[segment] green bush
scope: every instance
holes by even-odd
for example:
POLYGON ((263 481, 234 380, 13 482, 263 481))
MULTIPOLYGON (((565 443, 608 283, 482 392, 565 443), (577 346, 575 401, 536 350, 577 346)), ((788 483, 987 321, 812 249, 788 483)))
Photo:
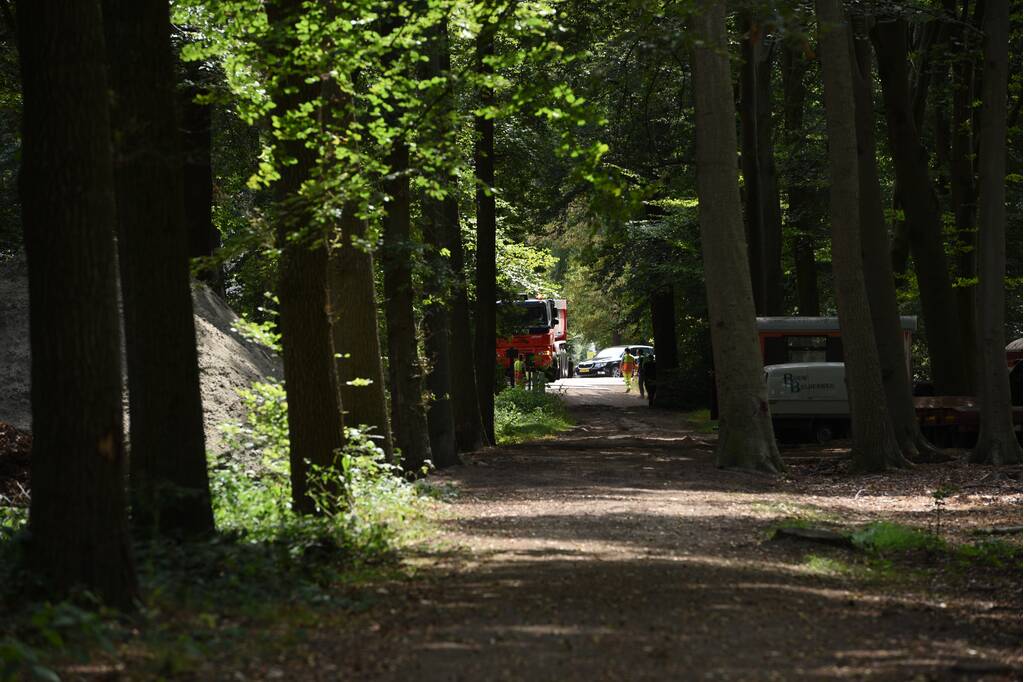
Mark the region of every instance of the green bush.
POLYGON ((875 522, 852 534, 851 539, 854 545, 862 549, 881 553, 892 552, 902 552, 920 550, 938 550, 943 548, 943 542, 936 536, 911 527, 889 522, 875 522))
POLYGON ((955 549, 957 558, 967 563, 980 564, 1000 568, 1015 565, 1019 567, 1022 561, 1022 550, 1020 546, 998 539, 986 539, 969 544, 961 545, 955 549))
POLYGON ((498 445, 517 443, 545 437, 569 428, 572 424, 563 402, 555 395, 543 392, 529 391, 519 388, 507 388, 497 395, 495 401, 495 434, 498 445))
POLYGON ((286 395, 283 385, 276 383, 255 383, 249 391, 239 391, 248 413, 244 423, 225 426, 223 430, 233 451, 232 456, 213 469, 210 482, 217 528, 254 542, 283 542, 299 553, 312 544, 329 543, 367 557, 390 551, 409 521, 421 516, 423 496, 403 477, 400 467, 387 462, 383 451, 366 431, 349 427, 345 446, 337 453, 335 466, 326 468, 310 467, 308 488, 321 515, 313 517, 300 517, 292 514, 289 472, 289 448, 286 395))

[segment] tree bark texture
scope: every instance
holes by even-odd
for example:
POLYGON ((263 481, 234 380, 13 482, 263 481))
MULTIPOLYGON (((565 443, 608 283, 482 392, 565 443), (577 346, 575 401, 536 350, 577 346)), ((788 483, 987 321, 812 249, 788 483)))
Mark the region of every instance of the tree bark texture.
POLYGON ((410 205, 407 146, 398 142, 390 155, 391 176, 386 180, 385 190, 391 198, 383 223, 383 246, 382 257, 385 317, 387 324, 391 418, 395 444, 400 451, 402 467, 410 473, 420 470, 431 457, 427 421, 423 403, 423 373, 419 358, 412 278, 413 246, 410 231, 410 205))
MULTIPOLYGON (((494 120, 478 114, 475 118, 474 166, 476 183, 476 298, 474 328, 476 373, 479 404, 485 435, 489 443, 495 443, 494 424, 494 381, 496 361, 496 206, 493 191, 495 180, 494 135, 494 120)), ((486 60, 494 54, 494 30, 492 24, 487 24, 477 37, 475 57, 477 71, 488 75, 494 69, 486 60)), ((479 93, 479 107, 492 106, 494 99, 493 89, 484 87, 479 93)))
MULTIPOLYGON (((443 241, 449 253, 451 278, 450 302, 451 320, 451 376, 452 402, 457 447, 460 452, 473 452, 487 444, 478 392, 472 328, 470 321, 470 310, 466 284, 464 252, 459 216, 457 176, 452 175, 447 178, 447 195, 443 202, 443 241)), ((443 101, 445 121, 455 112, 454 84, 451 80, 451 56, 446 19, 440 22, 438 39, 439 73, 449 79, 448 92, 443 101)), ((487 384, 492 374, 487 374, 484 378, 487 384)))
POLYGON ((742 12, 741 25, 745 34, 742 41, 743 62, 740 73, 742 145, 741 157, 744 182, 744 210, 755 305, 758 315, 780 315, 783 306, 781 261, 782 251, 782 221, 772 139, 771 100, 771 69, 772 47, 766 44, 760 26, 754 23, 749 12, 742 12))
MULTIPOLYGON (((428 410, 428 422, 431 434, 431 448, 436 466, 447 466, 459 463, 457 451, 470 451, 481 446, 483 429, 479 409, 468 324, 468 302, 459 311, 460 301, 465 301, 465 279, 460 267, 463 258, 454 175, 440 174, 434 178, 447 194, 443 199, 425 196, 423 202, 424 237, 429 249, 428 258, 431 274, 429 288, 430 303, 427 307, 424 318, 427 335, 425 341, 429 365, 427 381, 432 401, 428 410), (466 337, 458 336, 467 352, 455 354, 452 349, 453 332, 466 333, 466 337), (452 428, 452 444, 449 450, 448 428, 452 428), (466 325, 458 318, 467 315, 466 325)), ((433 29, 429 47, 429 59, 422 65, 423 79, 450 78, 450 59, 446 17, 442 17, 433 29)), ((451 85, 446 84, 436 116, 435 134, 442 147, 449 143, 453 105, 451 85)))
POLYGON ((448 260, 439 251, 446 247, 443 235, 445 230, 444 204, 443 200, 427 198, 423 201, 424 239, 428 248, 427 263, 431 275, 425 285, 425 294, 431 299, 424 309, 425 349, 428 365, 426 386, 430 395, 427 412, 428 428, 433 462, 438 468, 460 464, 455 431, 455 418, 451 395, 452 391, 451 373, 452 369, 450 340, 451 322, 448 286, 450 277, 448 260))
POLYGON ((938 454, 921 434, 913 402, 911 378, 904 343, 890 254, 890 245, 884 213, 877 164, 874 125, 872 54, 864 17, 854 17, 852 73, 856 120, 861 245, 865 283, 886 400, 896 439, 904 456, 910 460, 935 459, 938 454))
POLYGON ((993 464, 1020 464, 1022 457, 1021 448, 1015 436, 1011 414, 1009 378, 1006 364, 1005 339, 1006 207, 1006 179, 1007 129, 1006 116, 1010 12, 1007 0, 985 0, 983 24, 984 29, 982 95, 979 159, 979 249, 978 322, 980 430, 978 442, 971 456, 972 461, 993 464))
POLYGON ((175 60, 170 41, 169 5, 161 0, 103 0, 111 91, 113 95, 112 118, 119 257, 124 315, 130 418, 130 481, 133 529, 142 534, 198 535, 214 531, 207 469, 204 425, 191 294, 182 169, 176 112, 175 60))
POLYGON ((783 469, 774 436, 760 360, 760 354, 755 325, 755 314, 736 174, 736 146, 735 115, 729 66, 724 3, 719 0, 701 0, 693 25, 701 41, 692 51, 697 141, 697 162, 699 217, 712 337, 720 420, 716 459, 719 466, 775 472, 783 469))
POLYGON ((330 248, 328 260, 328 282, 331 325, 337 380, 346 422, 349 426, 369 425, 376 444, 383 449, 388 461, 392 461, 394 453, 388 417, 377 312, 373 254, 365 243, 368 224, 355 213, 355 206, 346 205, 340 223, 340 234, 330 248))
MULTIPOLYGON (((818 289, 817 266, 814 250, 814 234, 817 230, 813 216, 815 209, 814 194, 816 189, 807 182, 803 169, 791 169, 786 180, 788 204, 787 217, 794 233, 790 246, 793 258, 796 281, 798 314, 802 316, 820 316, 820 302, 818 289)), ((805 138, 804 123, 804 112, 807 90, 803 80, 808 61, 798 45, 784 45, 781 60, 783 87, 783 108, 785 141, 790 154, 794 154, 805 138)))
MULTIPOLYGON (((334 351, 328 314, 327 271, 327 249, 322 228, 315 221, 312 208, 302 189, 316 165, 316 153, 301 140, 285 138, 277 141, 279 154, 295 162, 279 165, 280 177, 274 185, 274 212, 280 256, 278 289, 279 317, 289 425, 291 482, 294 511, 301 514, 317 513, 316 504, 309 491, 309 465, 326 468, 334 465, 337 451, 344 445, 344 424, 334 360, 334 351)), ((282 78, 278 91, 273 93, 278 112, 294 111, 304 102, 313 100, 317 93, 301 74, 293 71, 282 78)), ((295 18, 303 5, 297 0, 288 0, 267 4, 268 18, 281 35, 281 44, 275 47, 285 54, 294 48, 293 30, 295 18)))
POLYGON ((131 549, 125 485, 126 455, 123 446, 116 250, 113 232, 116 220, 103 24, 98 1, 20 0, 17 5, 19 48, 23 99, 22 160, 19 182, 30 292, 31 399, 33 416, 32 481, 27 558, 33 573, 47 584, 51 596, 64 596, 75 588, 89 589, 113 607, 131 608, 138 593, 131 549))
MULTIPOLYGON (((212 104, 196 100, 208 92, 198 62, 188 62, 183 65, 185 73, 185 82, 178 93, 181 115, 181 139, 183 158, 184 198, 184 213, 189 245, 189 257, 194 258, 210 258, 221 244, 220 234, 213 224, 212 121, 212 104)), ((224 284, 222 267, 218 264, 202 268, 198 277, 220 295, 224 296, 224 284)))
MULTIPOLYGON (((952 118, 949 126, 950 134, 949 176, 950 201, 956 230, 958 251, 956 266, 959 277, 969 282, 977 278, 977 228, 975 220, 977 209, 978 190, 976 180, 976 143, 974 132, 977 127, 977 117, 974 103, 978 97, 975 75, 976 66, 974 32, 964 29, 971 24, 968 0, 964 0, 960 20, 953 29, 950 41, 956 56, 951 66, 953 75, 952 118)), ((976 313, 977 287, 971 284, 957 287, 956 292, 969 375, 976 378, 978 369, 976 365, 977 354, 975 328, 977 317, 976 313)), ((955 3, 946 3, 951 14, 956 15, 955 3)))
POLYGON ((470 306, 467 293, 465 272, 464 249, 461 233, 457 200, 455 196, 457 188, 453 187, 444 201, 445 222, 453 283, 451 294, 452 384, 453 414, 455 421, 457 446, 460 452, 471 452, 479 449, 487 444, 478 395, 476 372, 472 344, 473 335, 470 320, 470 306), (464 349, 460 353, 457 348, 464 349))
POLYGON ((928 168, 928 154, 922 145, 914 119, 913 103, 908 83, 906 23, 901 19, 879 22, 872 28, 872 38, 878 58, 890 145, 898 187, 899 202, 905 214, 908 238, 917 274, 933 380, 937 392, 946 395, 969 395, 971 390, 971 381, 964 358, 964 346, 958 309, 950 280, 941 223, 941 213, 928 168))
POLYGON ((678 356, 674 288, 670 285, 651 293, 650 306, 655 348, 659 370, 664 371, 677 369, 679 365, 678 356))
POLYGON ((851 415, 853 441, 852 454, 856 466, 863 470, 877 471, 909 464, 900 452, 888 412, 880 362, 865 284, 860 233, 860 198, 857 132, 855 122, 855 103, 852 83, 851 30, 838 0, 815 0, 819 31, 819 54, 822 65, 828 139, 831 186, 830 197, 830 215, 835 293, 843 339, 846 377, 851 415))

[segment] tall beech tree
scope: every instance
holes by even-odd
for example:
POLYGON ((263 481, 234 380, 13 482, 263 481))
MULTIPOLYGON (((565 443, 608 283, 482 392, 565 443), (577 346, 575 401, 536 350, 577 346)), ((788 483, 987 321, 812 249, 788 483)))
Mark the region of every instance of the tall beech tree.
MULTIPOLYGON (((790 244, 796 280, 797 308, 801 316, 818 316, 820 312, 820 301, 813 235, 816 231, 813 218, 815 189, 808 180, 805 165, 791 160, 785 179, 788 206, 787 218, 793 232, 790 244)), ((802 45, 787 41, 783 44, 780 65, 782 73, 783 103, 783 138, 789 154, 797 156, 806 136, 804 111, 807 97, 807 88, 805 81, 808 62, 802 45)))
POLYGON ((871 34, 878 59, 889 139, 901 207, 905 213, 907 234, 918 280, 933 382, 938 393, 948 395, 970 395, 972 381, 965 358, 962 328, 943 244, 941 212, 929 170, 929 156, 923 146, 915 119, 914 100, 908 73, 907 25, 904 19, 897 17, 875 22, 871 34))
MULTIPOLYGON (((450 339, 451 333, 451 312, 449 306, 450 284, 450 261, 442 254, 448 247, 445 204, 443 197, 425 195, 421 199, 422 229, 428 275, 424 284, 424 295, 427 300, 423 311, 424 333, 424 347, 427 362, 426 385, 428 393, 427 421, 433 463, 441 468, 459 463, 452 400, 452 369, 450 339)), ((446 15, 442 15, 428 35, 427 59, 417 68, 421 82, 442 78, 442 87, 446 88, 442 66, 443 53, 447 51, 447 44, 442 40, 446 33, 446 15)), ((445 123, 435 113, 436 137, 441 139, 445 131, 445 123)), ((440 176, 443 172, 434 174, 434 179, 444 186, 445 178, 440 176)), ((448 94, 440 94, 440 100, 446 99, 448 94)))
POLYGON ((339 232, 331 246, 328 261, 328 280, 332 335, 338 384, 347 424, 351 426, 365 425, 373 428, 371 432, 389 460, 393 458, 393 448, 387 409, 377 314, 377 305, 374 278, 374 258, 367 240, 367 222, 358 216, 355 204, 349 203, 344 207, 339 232))
POLYGON ((828 154, 831 180, 830 213, 835 292, 843 338, 846 375, 853 435, 852 456, 858 469, 875 471, 910 465, 900 451, 888 412, 880 362, 865 283, 860 232, 860 192, 855 104, 852 80, 851 37, 849 22, 838 0, 815 0, 819 31, 818 52, 821 60, 829 147, 828 154))
POLYGON ((397 140, 389 157, 391 173, 384 183, 384 190, 389 197, 383 222, 382 262, 385 318, 387 326, 387 338, 391 420, 395 445, 400 450, 403 467, 408 471, 416 471, 431 459, 430 441, 423 401, 423 372, 419 357, 412 276, 414 252, 410 224, 409 151, 404 141, 397 140))
POLYGON ((58 596, 80 587, 91 591, 113 606, 130 609, 138 593, 131 549, 125 485, 126 458, 122 435, 121 377, 114 230, 116 220, 106 64, 101 7, 96 0, 22 0, 16 3, 23 105, 20 189, 24 238, 28 261, 33 431, 28 560, 33 571, 58 596))
POLYGON ((891 257, 891 249, 883 207, 876 154, 875 123, 873 97, 872 51, 867 32, 868 18, 863 15, 852 16, 852 74, 855 105, 858 164, 860 234, 865 284, 887 405, 897 441, 903 454, 910 460, 935 459, 939 454, 923 436, 919 427, 912 397, 912 388, 897 299, 891 257))
POLYGON ((470 318, 470 305, 467 293, 465 270, 464 247, 461 234, 458 203, 455 194, 458 189, 453 187, 444 201, 444 215, 445 239, 449 254, 452 277, 451 303, 452 375, 452 395, 457 445, 460 452, 471 452, 479 449, 487 443, 479 401, 472 340, 473 336, 470 318))
POLYGON ((724 7, 722 0, 700 0, 692 23, 698 40, 692 56, 697 139, 696 158, 700 226, 720 416, 720 426, 716 457, 718 466, 776 472, 784 469, 775 441, 762 372, 736 170, 736 132, 724 7))
MULTIPOLYGON (((381 265, 384 297, 383 306, 387 331, 388 373, 390 414, 394 443, 400 452, 402 466, 410 473, 419 471, 432 457, 423 395, 424 387, 423 368, 420 361, 418 333, 414 303, 416 295, 413 285, 413 268, 420 244, 413 240, 411 226, 410 167, 409 145, 403 135, 394 140, 388 156, 389 173, 383 178, 382 187, 388 198, 382 222, 381 265)), ((397 130, 401 125, 401 110, 393 97, 385 115, 388 125, 397 130)), ((396 15, 389 14, 385 17, 387 33, 394 34, 405 29, 396 15)), ((399 55, 394 51, 387 54, 387 66, 393 67, 399 55)))
POLYGON ((1006 113, 1010 14, 1007 0, 985 0, 983 27, 984 31, 982 89, 982 104, 979 147, 979 276, 977 308, 978 322, 980 429, 979 438, 971 457, 974 462, 997 464, 1020 464, 1022 457, 1021 448, 1016 438, 1011 415, 1009 378, 1006 365, 1005 340, 1006 207, 1006 113))
POLYGON ((430 274, 424 288, 428 301, 424 307, 425 349, 427 362, 426 387, 429 393, 427 411, 428 428, 433 463, 439 467, 451 466, 459 463, 452 398, 452 369, 450 340, 451 320, 448 298, 449 261, 441 252, 446 249, 445 232, 444 200, 427 198, 422 203, 424 239, 427 247, 426 260, 430 274))
MULTIPOLYGON (((978 202, 976 138, 979 115, 975 104, 978 100, 980 84, 976 76, 978 59, 976 55, 980 53, 978 23, 980 19, 979 10, 983 3, 962 0, 962 9, 958 14, 955 0, 945 0, 943 4, 952 27, 950 31, 952 91, 949 122, 937 121, 936 128, 940 136, 948 127, 949 145, 948 167, 950 210, 953 214, 957 238, 957 274, 965 284, 977 278, 977 216, 978 202)), ((960 321, 972 378, 977 376, 977 338, 975 333, 977 290, 976 285, 961 284, 956 290, 960 321)))
MULTIPOLYGON (((492 87, 485 85, 478 90, 478 105, 482 111, 474 117, 475 136, 474 145, 474 170, 476 182, 476 247, 474 343, 478 397, 485 435, 489 442, 495 443, 494 424, 494 381, 496 362, 496 276, 496 203, 493 191, 495 180, 495 123, 487 109, 494 104, 494 92, 492 87)), ((493 68, 488 60, 494 53, 495 23, 485 23, 476 38, 474 56, 478 72, 485 75, 493 75, 493 68)))
POLYGON ((741 165, 744 181, 744 215, 756 313, 763 315, 778 315, 782 313, 783 301, 781 260, 782 252, 782 221, 772 140, 771 96, 772 44, 766 44, 763 28, 749 9, 740 13, 740 25, 744 34, 741 40, 740 94, 740 118, 742 137, 741 165))
MULTIPOLYGON (((291 483, 294 510, 299 513, 314 513, 318 509, 308 490, 308 465, 333 467, 336 452, 343 446, 344 425, 334 359, 334 348, 328 316, 327 269, 327 248, 323 228, 316 219, 307 186, 316 167, 317 153, 304 136, 279 119, 275 131, 280 176, 273 185, 277 239, 281 250, 278 281, 279 325, 288 409, 291 483)), ((267 4, 267 15, 273 32, 271 49, 280 57, 278 71, 273 78, 272 93, 277 110, 283 113, 295 112, 315 101, 320 93, 315 85, 309 84, 300 64, 293 63, 298 43, 295 25, 301 17, 304 3, 299 0, 275 0, 267 4)))
MULTIPOLYGON (((180 115, 181 141, 184 190, 184 216, 189 246, 189 256, 193 258, 210 258, 221 244, 220 234, 213 222, 212 120, 213 104, 203 98, 209 95, 209 76, 204 70, 204 63, 197 61, 183 63, 184 80, 179 89, 178 100, 180 115)), ((220 264, 210 263, 199 271, 199 277, 219 294, 224 295, 224 277, 220 264)))
POLYGON ((130 473, 133 526, 138 533, 201 534, 214 530, 206 463, 205 438, 189 274, 189 245, 184 213, 183 176, 176 111, 175 57, 170 42, 169 4, 163 0, 103 0, 111 91, 118 236, 130 406, 130 473))
MULTIPOLYGON (((452 352, 451 359, 452 402, 457 446, 460 452, 471 452, 483 446, 486 442, 477 386, 476 366, 465 270, 464 250, 457 197, 459 193, 458 176, 450 175, 447 179, 446 195, 443 201, 442 221, 444 245, 448 252, 451 277, 450 299, 452 352), (462 351, 454 352, 455 340, 461 341, 456 345, 462 351)), ((455 113, 454 78, 452 73, 450 44, 448 36, 447 17, 443 17, 439 25, 436 47, 439 59, 437 65, 439 72, 447 81, 440 118, 444 127, 441 131, 445 138, 450 138, 455 127, 454 122, 455 113)))

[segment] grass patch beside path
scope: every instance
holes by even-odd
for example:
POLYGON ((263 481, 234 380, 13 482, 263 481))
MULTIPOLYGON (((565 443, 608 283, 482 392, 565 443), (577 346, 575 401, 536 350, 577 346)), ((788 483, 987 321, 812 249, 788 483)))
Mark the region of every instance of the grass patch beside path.
POLYGON ((572 427, 572 422, 561 399, 554 394, 529 391, 517 388, 507 388, 495 397, 495 434, 498 445, 514 444, 548 437, 572 427))
POLYGON ((716 433, 718 429, 718 420, 711 420, 709 409, 699 409, 684 413, 682 416, 688 427, 699 433, 708 434, 716 433))

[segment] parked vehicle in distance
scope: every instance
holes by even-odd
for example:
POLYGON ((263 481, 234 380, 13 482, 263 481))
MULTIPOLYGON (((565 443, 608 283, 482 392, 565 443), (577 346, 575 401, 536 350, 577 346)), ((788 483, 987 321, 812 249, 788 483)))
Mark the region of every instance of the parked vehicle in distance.
MULTIPOLYGON (((777 438, 793 442, 803 442, 809 439, 823 444, 834 438, 848 435, 850 430, 850 412, 845 375, 845 364, 840 362, 804 362, 768 365, 763 368, 767 387, 769 408, 777 438)), ((979 409, 976 399, 968 396, 918 396, 913 399, 916 416, 923 433, 930 442, 941 447, 971 448, 976 441, 979 427, 979 409)), ((1021 436, 1022 410, 1018 403, 1012 407, 1012 417, 1019 440, 1021 436)))
POLYGON ((592 358, 587 360, 582 360, 577 363, 575 373, 576 377, 600 376, 621 377, 621 360, 627 348, 636 359, 646 355, 654 355, 654 347, 643 345, 632 345, 630 346, 614 346, 603 349, 592 358))
POLYGON ((511 301, 498 301, 496 305, 496 361, 506 371, 520 354, 526 357, 529 364, 545 372, 550 380, 555 380, 569 375, 570 360, 567 345, 567 302, 563 299, 524 299, 511 301))
POLYGON ((819 443, 825 443, 835 437, 845 435, 849 428, 849 405, 845 377, 845 364, 840 362, 828 362, 810 363, 805 362, 770 365, 763 367, 768 394, 768 401, 775 433, 784 439, 809 435, 819 443))

